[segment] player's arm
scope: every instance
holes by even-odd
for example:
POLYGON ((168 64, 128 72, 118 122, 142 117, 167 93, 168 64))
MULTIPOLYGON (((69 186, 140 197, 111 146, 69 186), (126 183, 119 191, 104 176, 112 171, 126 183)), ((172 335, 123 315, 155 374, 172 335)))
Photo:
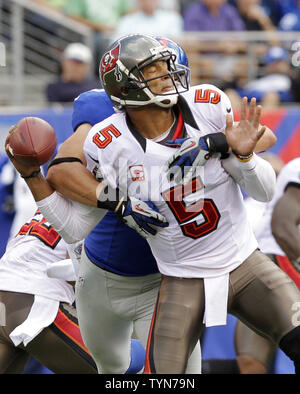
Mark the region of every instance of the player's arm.
POLYGON ((150 202, 146 202, 130 197, 127 199, 116 190, 111 188, 107 185, 96 182, 93 192, 96 197, 96 207, 90 206, 73 201, 63 196, 52 188, 40 172, 36 175, 30 176, 38 170, 19 164, 10 154, 8 149, 9 145, 7 142, 6 149, 8 155, 18 171, 22 174, 34 197, 38 207, 45 218, 62 237, 68 244, 80 241, 86 237, 104 216, 107 210, 113 211, 118 217, 142 236, 147 238, 150 234, 155 235, 157 231, 155 227, 165 227, 169 225, 165 219, 150 202))
MULTIPOLYGON (((91 126, 86 124, 79 126, 78 135, 76 133, 70 137, 71 144, 63 144, 64 146, 61 153, 56 156, 56 158, 66 157, 70 158, 78 158, 81 162, 61 163, 57 166, 52 167, 61 167, 62 170, 56 180, 58 185, 60 180, 67 190, 72 192, 70 198, 72 200, 72 195, 77 196, 77 202, 94 207, 98 207, 98 197, 104 189, 106 185, 100 184, 84 166, 85 162, 85 157, 82 150, 82 145, 91 126)), ((10 132, 5 142, 6 152, 12 163, 16 169, 25 180, 31 191, 36 202, 43 200, 50 196, 56 190, 46 178, 42 175, 38 166, 35 167, 21 164, 10 154, 9 148, 10 132)), ((63 195, 64 186, 59 191, 63 195)), ((68 198, 69 194, 64 196, 68 198)))
MULTIPOLYGON (((157 234, 156 227, 165 227, 169 225, 165 219, 151 202, 146 202, 127 196, 122 195, 118 189, 113 189, 109 185, 98 182, 80 162, 61 163, 57 166, 68 164, 67 171, 61 179, 70 196, 76 197, 69 199, 57 192, 38 170, 40 169, 22 165, 15 160, 9 151, 9 135, 6 142, 6 151, 11 161, 27 183, 43 215, 68 244, 83 240, 103 217, 108 209, 112 211, 124 222, 144 237, 157 234), (72 167, 76 164, 77 168, 72 167)), ((82 124, 79 136, 71 139, 75 147, 74 151, 69 150, 69 144, 63 152, 68 158, 72 151, 72 158, 85 159, 81 156, 83 152, 82 145, 88 131, 82 124), (80 143, 81 151, 77 150, 80 143)))
POLYGON ((260 127, 261 106, 256 106, 256 101, 252 99, 250 103, 249 118, 247 115, 247 100, 245 97, 242 102, 241 113, 241 119, 238 125, 233 125, 232 117, 227 116, 225 133, 228 144, 231 148, 232 152, 231 157, 223 161, 222 165, 243 189, 248 195, 259 201, 266 202, 270 201, 273 197, 275 191, 276 175, 270 163, 255 155, 254 150, 257 143, 262 137, 265 131, 265 127, 260 127))
POLYGON ((68 199, 55 191, 49 196, 36 202, 38 207, 45 218, 62 237, 68 244, 80 241, 86 237, 104 216, 106 214, 106 210, 93 207, 78 203, 68 199))
POLYGON ((97 196, 95 192, 99 184, 90 172, 86 168, 86 159, 83 150, 83 145, 88 133, 92 126, 88 123, 84 123, 77 128, 75 133, 68 138, 61 146, 55 159, 70 158, 74 158, 80 160, 70 162, 66 161, 59 162, 59 164, 52 165, 49 169, 47 175, 47 181, 52 187, 66 197, 83 204, 97 207, 97 196))
POLYGON ((298 271, 300 268, 300 236, 298 228, 300 224, 300 184, 289 184, 282 197, 277 202, 273 211, 271 225, 273 235, 279 245, 286 254, 290 261, 293 262, 298 259, 298 271))
POLYGON ((247 195, 258 201, 265 202, 269 202, 273 197, 275 192, 276 178, 275 172, 270 163, 255 154, 252 154, 250 160, 241 160, 232 155, 227 159, 222 161, 222 165, 223 167, 241 187, 247 195))
POLYGON ((271 129, 266 126, 260 125, 261 129, 263 126, 265 129, 265 130, 261 138, 258 140, 254 149, 254 152, 259 153, 266 151, 275 145, 277 141, 277 138, 271 129))
MULTIPOLYGON (((47 181, 42 174, 39 167, 33 167, 18 162, 11 154, 9 150, 9 145, 10 133, 6 140, 5 146, 6 152, 12 163, 24 179, 29 187, 36 202, 42 214, 53 227, 62 237, 68 244, 82 240, 90 232, 106 213, 105 209, 95 208, 74 202, 57 193, 47 181)), ((103 190, 103 188, 97 190, 103 190)))

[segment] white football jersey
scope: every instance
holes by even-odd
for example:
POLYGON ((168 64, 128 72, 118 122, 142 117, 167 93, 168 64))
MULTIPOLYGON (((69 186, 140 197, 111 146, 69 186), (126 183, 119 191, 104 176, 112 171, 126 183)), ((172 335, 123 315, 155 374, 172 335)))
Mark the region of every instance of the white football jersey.
MULTIPOLYGON (((159 210, 167 219, 169 226, 159 230, 155 236, 148 239, 153 254, 157 261, 160 272, 167 275, 181 277, 214 277, 230 272, 244 261, 258 246, 247 217, 240 187, 223 167, 218 155, 208 160, 204 167, 200 167, 198 176, 183 188, 165 178, 163 169, 167 161, 176 150, 163 141, 157 142, 142 137, 134 128, 126 114, 118 113, 94 126, 90 131, 85 143, 84 148, 89 170, 99 177, 108 180, 113 187, 119 187, 122 191, 141 199, 153 201, 159 210)), ((231 104, 227 96, 213 85, 200 85, 191 88, 179 97, 180 112, 184 122, 185 137, 204 135, 224 130, 226 126, 226 114, 232 114, 231 104)), ((177 124, 175 131, 171 129, 167 139, 179 138, 177 124)))
POLYGON ((67 245, 60 236, 46 220, 38 210, 31 221, 24 224, 16 236, 10 239, 7 245, 6 252, 2 257, 0 263, 0 290, 11 291, 43 296, 55 300, 72 304, 75 298, 73 288, 65 281, 60 279, 50 278, 47 274, 48 267, 53 263, 66 259, 67 251, 67 245))
MULTIPOLYGON (((280 247, 276 241, 272 234, 271 226, 271 222, 273 210, 277 202, 283 195, 288 184, 292 183, 300 185, 300 158, 296 158, 285 165, 281 170, 277 178, 276 187, 276 191, 272 201, 268 203, 265 211, 264 215, 260 224, 260 230, 257 236, 258 243, 260 248, 264 253, 275 254, 284 256, 285 254, 280 247)), ((299 228, 299 233, 300 231, 300 225, 299 228)))

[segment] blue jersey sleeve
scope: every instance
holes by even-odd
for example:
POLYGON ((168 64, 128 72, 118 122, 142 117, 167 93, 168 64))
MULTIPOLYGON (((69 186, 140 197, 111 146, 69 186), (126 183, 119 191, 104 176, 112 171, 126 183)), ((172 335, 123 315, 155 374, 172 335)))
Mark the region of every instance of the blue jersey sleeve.
POLYGON ((103 89, 94 89, 83 93, 78 96, 74 101, 73 107, 72 124, 73 131, 76 131, 77 127, 84 123, 88 123, 92 125, 92 126, 96 124, 110 116, 114 113, 113 104, 109 97, 103 89))

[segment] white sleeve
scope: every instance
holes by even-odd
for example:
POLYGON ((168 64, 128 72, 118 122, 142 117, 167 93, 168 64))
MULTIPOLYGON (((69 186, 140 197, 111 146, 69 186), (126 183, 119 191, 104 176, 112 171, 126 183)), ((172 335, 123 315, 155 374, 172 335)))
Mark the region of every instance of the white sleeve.
POLYGON ((264 202, 268 202, 273 198, 275 191, 276 179, 276 175, 270 163, 254 154, 250 161, 246 162, 240 162, 232 153, 230 157, 222 161, 222 165, 227 172, 234 178, 236 182, 240 185, 247 195, 258 201, 264 202))
POLYGON ((99 208, 92 207, 75 202, 64 197, 55 191, 48 197, 36 203, 43 215, 47 220, 68 244, 74 243, 84 239, 103 217, 107 211, 99 208))

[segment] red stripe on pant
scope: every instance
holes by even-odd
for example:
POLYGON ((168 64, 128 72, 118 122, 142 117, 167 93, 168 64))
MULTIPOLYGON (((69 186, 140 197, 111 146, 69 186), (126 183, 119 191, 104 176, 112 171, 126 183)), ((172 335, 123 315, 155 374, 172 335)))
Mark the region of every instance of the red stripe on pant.
POLYGON ((151 364, 153 364, 153 360, 152 356, 153 350, 153 340, 154 342, 153 334, 153 330, 154 328, 156 315, 158 300, 157 301, 154 310, 150 327, 148 337, 147 345, 146 350, 145 363, 144 370, 143 374, 151 374, 156 372, 152 370, 154 369, 152 368, 151 370, 151 364))
POLYGON ((298 288, 299 290, 300 288, 300 274, 293 266, 287 257, 285 256, 276 255, 276 257, 278 264, 282 270, 288 274, 290 278, 294 281, 298 288))
POLYGON ((55 320, 53 323, 55 326, 69 338, 74 342, 84 351, 89 354, 90 354, 84 343, 80 332, 79 325, 77 324, 67 317, 67 315, 63 313, 64 312, 60 309, 59 309, 55 320))

